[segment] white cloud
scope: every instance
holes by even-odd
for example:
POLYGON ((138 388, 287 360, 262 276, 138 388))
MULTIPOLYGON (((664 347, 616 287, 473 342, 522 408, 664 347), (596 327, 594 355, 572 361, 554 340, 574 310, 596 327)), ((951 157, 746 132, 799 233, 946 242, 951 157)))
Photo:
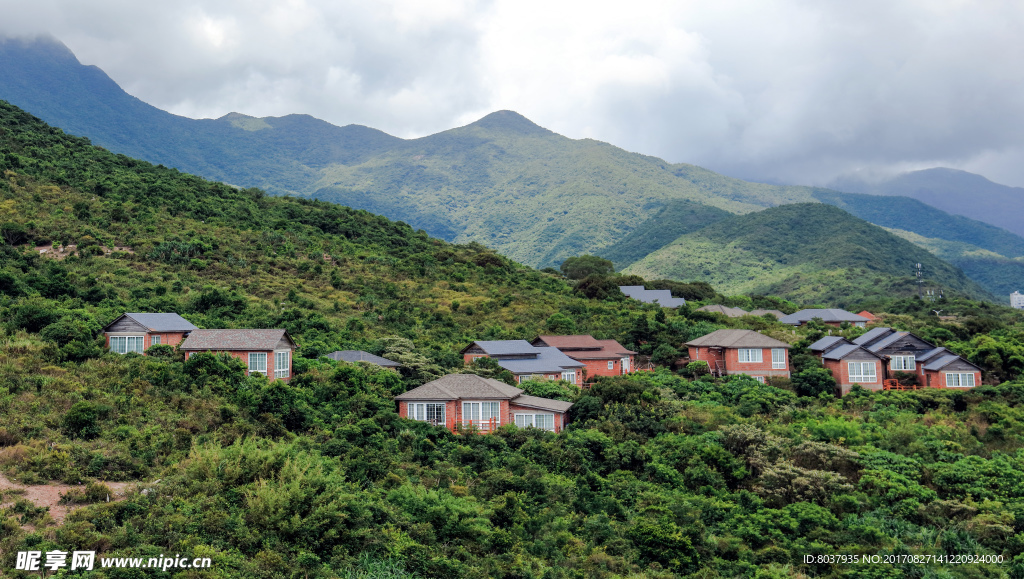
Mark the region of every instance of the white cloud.
POLYGON ((0 32, 27 34, 47 31, 66 43, 85 63, 99 65, 129 92, 161 108, 191 117, 216 117, 232 111, 260 116, 305 113, 339 124, 363 123, 400 136, 419 136, 470 122, 493 110, 509 108, 569 137, 591 137, 675 162, 691 162, 745 178, 816 183, 857 168, 872 171, 936 164, 980 171, 1010 184, 1023 185, 1024 77, 1018 72, 1024 53, 1018 34, 1024 23, 1024 4, 1015 1, 883 0, 807 2, 803 0, 635 1, 465 0, 360 2, 355 0, 184 0, 175 4, 100 0, 89 3, 49 0, 28 3, 0 0, 5 17, 0 32))

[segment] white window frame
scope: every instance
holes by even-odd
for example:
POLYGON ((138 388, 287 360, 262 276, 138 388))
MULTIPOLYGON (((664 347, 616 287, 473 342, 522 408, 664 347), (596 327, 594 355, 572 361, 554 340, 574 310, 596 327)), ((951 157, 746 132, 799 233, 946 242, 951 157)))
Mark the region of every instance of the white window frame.
POLYGON ((290 367, 291 365, 290 350, 274 351, 274 378, 286 378, 290 377, 290 367), (281 362, 283 357, 283 364, 281 362))
POLYGON ((950 372, 945 373, 946 387, 951 388, 972 388, 976 386, 975 375, 973 372, 950 372))
POLYGON ((438 426, 446 426, 446 402, 409 402, 407 405, 407 417, 412 420, 423 421, 438 426))
POLYGON ((607 369, 610 370, 614 370, 614 362, 615 361, 611 360, 607 362, 607 369))
POLYGON ((151 347, 155 345, 161 345, 161 335, 152 335, 151 337, 150 335, 151 343, 151 347))
POLYGON ((501 416, 501 405, 500 401, 464 401, 462 404, 462 424, 466 426, 473 425, 482 430, 490 430, 490 419, 495 419, 495 428, 500 427, 502 423, 501 416))
POLYGON ((911 372, 916 371, 916 360, 914 355, 896 355, 890 357, 890 366, 893 371, 906 371, 911 372))
POLYGON ((755 380, 762 384, 765 384, 765 377, 763 376, 752 376, 755 380))
POLYGON ((126 354, 130 352, 143 353, 144 349, 145 336, 128 335, 128 336, 120 335, 122 336, 110 336, 110 351, 119 354, 126 354))
POLYGON ((874 362, 848 362, 848 375, 851 383, 871 384, 878 382, 877 371, 877 364, 874 362), (870 374, 865 374, 864 369, 871 368, 870 374), (869 375, 871 379, 868 379, 869 375))
POLYGON ((738 362, 743 363, 763 363, 763 356, 762 349, 756 348, 738 348, 738 362))
POLYGON ((267 372, 267 352, 248 352, 248 373, 258 372, 266 376, 267 372), (260 361, 262 361, 262 366, 261 368, 260 361))
POLYGON ((514 422, 516 426, 520 428, 533 427, 553 432, 555 431, 555 422, 553 413, 536 413, 532 414, 524 413, 516 413, 514 416, 514 422))
POLYGON ((576 385, 576 370, 565 370, 561 372, 561 379, 565 381, 569 382, 576 385))
POLYGON ((627 357, 620 359, 621 364, 622 374, 627 374, 631 372, 630 363, 630 359, 627 357))
POLYGON ((772 354, 772 369, 786 369, 787 356, 786 355, 786 349, 782 348, 774 348, 771 350, 772 354))

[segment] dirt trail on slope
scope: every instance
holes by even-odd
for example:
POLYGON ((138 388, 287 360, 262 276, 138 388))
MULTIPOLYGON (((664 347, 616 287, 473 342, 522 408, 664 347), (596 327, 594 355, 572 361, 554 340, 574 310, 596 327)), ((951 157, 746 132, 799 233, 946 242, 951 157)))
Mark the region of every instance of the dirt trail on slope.
MULTIPOLYGON (((58 525, 62 524, 70 512, 87 505, 59 504, 62 495, 73 489, 81 490, 85 489, 85 485, 45 484, 41 485, 23 485, 12 481, 0 473, 0 491, 9 490, 24 490, 24 494, 13 495, 23 497, 37 507, 48 508, 50 515, 58 525)), ((103 484, 112 490, 110 501, 123 500, 127 489, 132 486, 140 483, 124 482, 103 482, 103 484)), ((13 504, 13 500, 7 499, 0 507, 6 507, 13 504)))

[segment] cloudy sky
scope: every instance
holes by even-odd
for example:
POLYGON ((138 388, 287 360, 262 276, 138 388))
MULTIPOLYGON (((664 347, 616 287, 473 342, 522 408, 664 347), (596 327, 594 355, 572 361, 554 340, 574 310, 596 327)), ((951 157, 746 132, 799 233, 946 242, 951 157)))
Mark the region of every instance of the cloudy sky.
POLYGON ((590 137, 674 162, 690 162, 745 179, 821 185, 837 175, 857 171, 868 174, 945 165, 981 173, 998 182, 1024 187, 1024 3, 1017 0, 781 0, 717 1, 401 0, 179 0, 173 3, 124 0, 0 0, 0 33, 11 35, 53 34, 85 63, 99 66, 130 93, 162 109, 190 117, 218 117, 233 111, 264 117, 304 112, 339 125, 361 123, 404 137, 419 136, 466 124, 494 110, 512 109, 557 132, 573 138, 590 137))

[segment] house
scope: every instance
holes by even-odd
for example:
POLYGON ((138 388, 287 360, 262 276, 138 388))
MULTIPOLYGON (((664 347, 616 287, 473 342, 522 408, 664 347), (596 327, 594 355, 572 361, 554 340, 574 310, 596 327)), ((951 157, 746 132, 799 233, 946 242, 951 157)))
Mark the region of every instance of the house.
POLYGON ((465 363, 469 364, 476 358, 487 357, 495 359, 500 366, 513 373, 519 383, 532 379, 563 380, 582 387, 582 371, 586 365, 569 357, 554 347, 536 347, 524 340, 502 340, 500 341, 475 341, 461 351, 465 363))
POLYGON ((847 394, 855 383, 865 388, 876 390, 882 389, 885 376, 884 367, 886 362, 885 357, 837 336, 829 336, 819 340, 809 346, 810 350, 821 357, 822 365, 831 372, 836 381, 840 396, 847 394))
POLYGON ((362 351, 357 351, 347 350, 345 351, 336 351, 326 355, 327 358, 337 361, 353 362, 365 362, 389 369, 396 370, 401 367, 400 363, 362 351))
POLYGON ((749 314, 747 311, 740 308, 734 308, 722 305, 715 304, 711 305, 706 305, 696 309, 699 311, 714 313, 718 313, 726 316, 732 318, 744 316, 749 314))
POLYGON ((686 343, 691 361, 702 360, 707 362, 713 375, 747 374, 762 382, 768 377, 790 377, 790 368, 788 358, 789 344, 750 330, 730 329, 721 329, 686 343))
POLYGON ((671 290, 648 290, 643 286, 619 286, 620 291, 628 297, 635 299, 644 303, 657 304, 663 307, 674 308, 682 306, 686 304, 686 299, 671 297, 671 290))
POLYGON ((531 344, 536 347, 551 347, 556 348, 570 358, 585 365, 584 372, 587 379, 597 376, 613 376, 627 374, 633 371, 636 352, 627 349, 614 340, 598 340, 589 335, 556 336, 542 335, 535 339, 531 344))
POLYGON ((877 316, 866 310, 864 310, 856 314, 860 316, 865 318, 870 321, 869 322, 878 320, 877 316))
POLYGON ((448 428, 454 432, 466 427, 474 427, 483 432, 490 432, 506 424, 514 424, 520 427, 534 427, 555 432, 561 431, 565 424, 566 412, 572 407, 572 403, 527 395, 520 389, 496 380, 469 374, 451 374, 425 384, 395 397, 401 417, 430 423, 448 428))
POLYGON ((803 325, 815 318, 820 319, 827 325, 838 327, 845 322, 857 327, 864 327, 869 320, 866 318, 841 309, 806 309, 781 317, 781 322, 797 326, 803 325))
POLYGON ((821 357, 823 365, 833 373, 842 394, 848 393, 851 386, 855 383, 872 390, 904 388, 905 376, 915 375, 918 387, 943 388, 969 388, 981 384, 981 370, 975 365, 944 348, 935 346, 909 332, 903 332, 880 326, 871 330, 852 341, 836 336, 825 337, 810 345, 808 349, 821 357))
POLYGON ((292 376, 292 363, 293 353, 297 346, 284 329, 198 329, 191 332, 178 349, 185 352, 186 360, 197 352, 227 353, 246 363, 247 373, 259 373, 275 379, 289 380, 292 376))
POLYGON ((143 353, 153 345, 164 345, 177 346, 192 331, 199 329, 176 313, 125 313, 103 328, 106 348, 113 352, 124 354, 130 352, 143 353))

